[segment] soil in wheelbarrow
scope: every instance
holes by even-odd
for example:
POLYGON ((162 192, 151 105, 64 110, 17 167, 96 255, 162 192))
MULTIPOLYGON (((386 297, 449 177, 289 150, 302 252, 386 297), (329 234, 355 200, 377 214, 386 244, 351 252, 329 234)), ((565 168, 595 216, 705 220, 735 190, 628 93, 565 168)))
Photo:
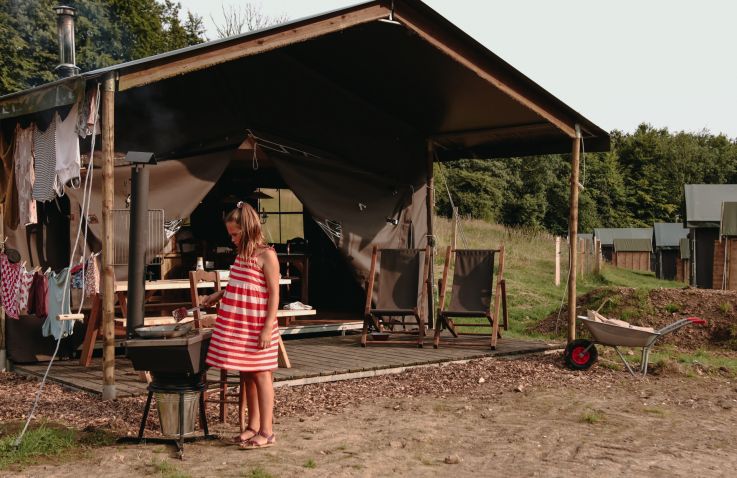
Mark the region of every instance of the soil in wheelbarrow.
MULTIPOLYGON (((577 301, 577 315, 586 315, 587 310, 601 308, 600 312, 607 317, 623 320, 635 325, 652 327, 656 330, 680 319, 695 316, 703 318, 707 321, 707 325, 686 327, 664 337, 659 343, 671 344, 679 348, 692 350, 707 347, 716 347, 731 350, 737 350, 737 292, 689 288, 679 289, 659 289, 647 290, 628 288, 605 287, 599 288, 579 297, 577 301)), ((566 332, 567 308, 564 308, 559 318, 557 311, 531 327, 530 332, 563 336, 566 332)), ((588 337, 588 331, 578 322, 577 336, 588 337)))

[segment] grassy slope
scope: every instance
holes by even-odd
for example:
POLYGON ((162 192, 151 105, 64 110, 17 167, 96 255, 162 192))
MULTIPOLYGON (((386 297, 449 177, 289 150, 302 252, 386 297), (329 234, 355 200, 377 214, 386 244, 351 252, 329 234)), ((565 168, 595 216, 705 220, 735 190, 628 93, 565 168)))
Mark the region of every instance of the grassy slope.
MULTIPOLYGON (((507 228, 476 220, 460 221, 457 248, 497 248, 502 241, 505 245, 505 274, 509 307, 510 327, 510 336, 529 336, 525 331, 528 325, 560 309, 561 302, 567 298, 566 288, 568 255, 565 241, 562 242, 561 275, 561 287, 554 286, 554 255, 555 247, 554 236, 544 233, 507 228)), ((601 276, 590 274, 578 278, 577 289, 578 296, 600 286, 622 286, 643 289, 662 287, 683 287, 682 283, 658 280, 653 273, 643 273, 605 266, 601 276)), ((450 242, 452 226, 449 220, 436 217, 435 230, 439 245, 435 263, 436 282, 441 277, 445 248, 450 242)), ((565 323, 566 318, 561 316, 561 322, 565 323)))

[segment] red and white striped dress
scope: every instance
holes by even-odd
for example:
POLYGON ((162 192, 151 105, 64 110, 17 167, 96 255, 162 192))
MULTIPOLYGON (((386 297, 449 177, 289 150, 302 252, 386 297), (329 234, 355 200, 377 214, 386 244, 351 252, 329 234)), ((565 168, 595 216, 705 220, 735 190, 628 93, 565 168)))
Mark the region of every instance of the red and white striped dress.
POLYGON ((275 318, 272 328, 271 345, 264 349, 258 349, 258 340, 266 319, 268 293, 264 272, 254 258, 244 259, 238 256, 230 269, 229 281, 218 308, 218 314, 206 359, 208 365, 222 369, 249 372, 273 370, 277 368, 277 360, 279 331, 275 318))

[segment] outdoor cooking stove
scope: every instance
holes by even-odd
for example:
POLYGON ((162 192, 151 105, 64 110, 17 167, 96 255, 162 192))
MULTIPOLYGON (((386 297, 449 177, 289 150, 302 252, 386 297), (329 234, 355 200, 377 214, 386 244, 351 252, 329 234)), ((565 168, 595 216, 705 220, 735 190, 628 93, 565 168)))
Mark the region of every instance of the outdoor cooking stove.
POLYGON ((154 443, 175 443, 177 447, 177 456, 183 460, 183 445, 185 441, 194 441, 200 439, 212 439, 216 437, 209 434, 205 409, 205 380, 206 370, 205 359, 212 331, 203 329, 196 329, 180 337, 168 338, 133 338, 124 342, 127 356, 132 362, 135 371, 149 371, 152 379, 148 387, 148 394, 137 439, 133 438, 122 438, 121 442, 154 443), (157 405, 163 435, 170 438, 144 438, 145 426, 154 394, 156 395, 157 405), (194 436, 195 409, 199 408, 199 419, 204 435, 194 436))

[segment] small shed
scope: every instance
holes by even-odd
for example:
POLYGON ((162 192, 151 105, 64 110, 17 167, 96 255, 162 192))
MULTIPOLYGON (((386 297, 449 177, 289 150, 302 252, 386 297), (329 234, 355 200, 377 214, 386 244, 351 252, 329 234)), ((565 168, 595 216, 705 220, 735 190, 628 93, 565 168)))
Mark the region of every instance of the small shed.
POLYGON ((650 264, 652 248, 652 243, 651 239, 639 239, 617 238, 613 240, 614 251, 612 264, 617 267, 641 271, 650 271, 650 264))
POLYGON ((719 243, 722 208, 722 203, 737 201, 737 184, 685 184, 686 226, 689 230, 691 254, 690 269, 691 285, 701 288, 711 288, 720 286, 714 283, 714 265, 716 245, 719 243))
POLYGON ((682 239, 687 238, 688 230, 680 223, 655 223, 653 228, 654 234, 655 268, 656 277, 667 280, 675 280, 677 273, 677 261, 680 257, 680 243, 682 239))
POLYGON ((614 239, 645 239, 652 240, 653 231, 652 228, 594 228, 594 237, 600 241, 603 259, 609 262, 613 262, 614 246, 614 239))
POLYGON ((714 260, 713 283, 714 288, 720 288, 726 290, 737 290, 737 253, 737 202, 724 202, 722 206, 719 241, 715 244, 714 260))
POLYGON ((690 259, 690 250, 688 237, 680 239, 679 244, 679 254, 676 260, 676 281, 689 283, 690 259))

